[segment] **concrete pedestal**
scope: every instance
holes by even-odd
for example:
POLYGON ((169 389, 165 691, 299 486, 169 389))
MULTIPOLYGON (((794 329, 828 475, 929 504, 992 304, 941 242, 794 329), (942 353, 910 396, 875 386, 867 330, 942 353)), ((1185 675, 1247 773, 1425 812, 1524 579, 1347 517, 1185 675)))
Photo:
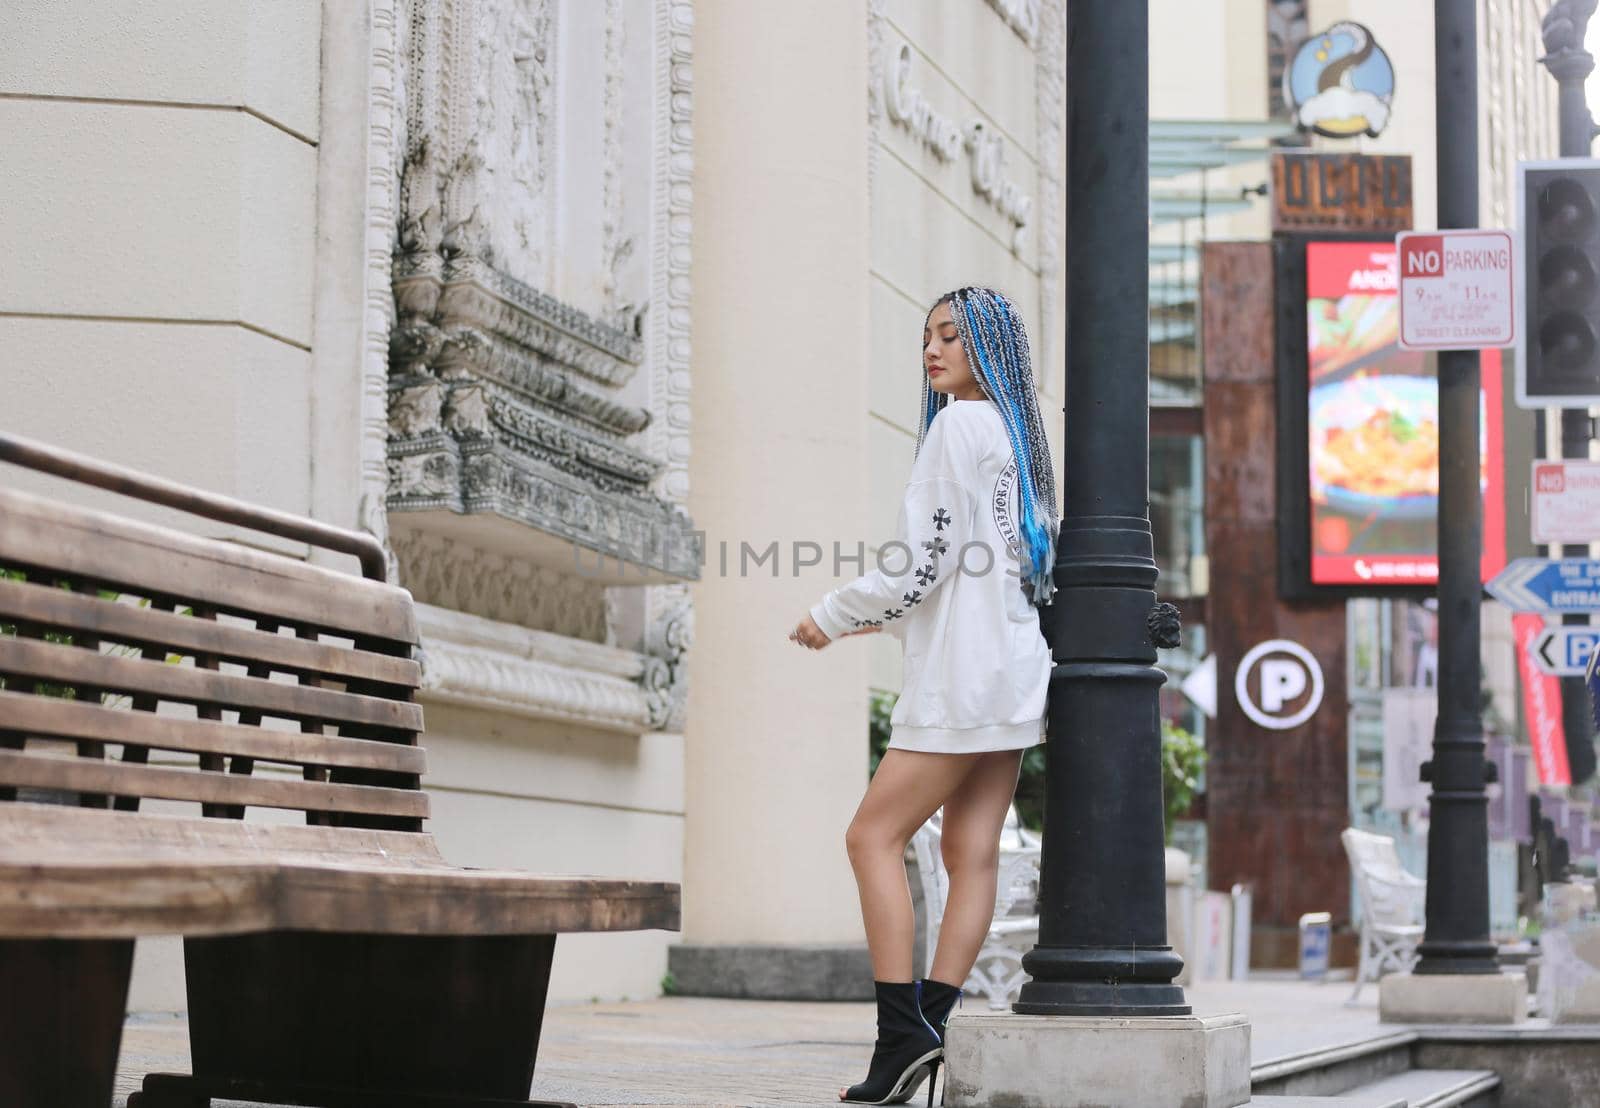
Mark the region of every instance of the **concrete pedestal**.
POLYGON ((1543 964, 1537 989, 1539 1014, 1557 1024, 1600 1024, 1600 925, 1577 925, 1562 929, 1546 930, 1541 939, 1543 964))
POLYGON ((1116 1018, 957 1014, 948 1021, 946 1050, 946 1104, 953 1107, 1006 1104, 1009 1108, 1233 1108, 1250 1100, 1250 1025, 1246 1016, 1116 1018))
POLYGON ((678 944, 668 949, 668 967, 675 995, 770 1000, 837 1001, 870 1001, 874 999, 873 969, 866 945, 830 944, 786 945, 727 944, 711 945, 678 944))
POLYGON ((1380 980, 1380 1021, 1394 1023, 1431 1023, 1506 1024, 1520 1022, 1526 1018, 1528 1003, 1527 977, 1519 971, 1495 974, 1427 975, 1391 973, 1380 980))

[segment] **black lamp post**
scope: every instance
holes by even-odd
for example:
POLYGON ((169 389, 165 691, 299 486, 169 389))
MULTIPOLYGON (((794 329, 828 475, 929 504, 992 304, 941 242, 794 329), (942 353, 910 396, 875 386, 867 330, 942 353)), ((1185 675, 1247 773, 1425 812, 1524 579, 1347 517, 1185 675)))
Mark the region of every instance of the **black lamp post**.
MULTIPOLYGON (((1416 974, 1497 973, 1496 948, 1489 938, 1487 783, 1494 768, 1485 760, 1481 717, 1480 627, 1482 522, 1479 437, 1480 372, 1478 351, 1444 351, 1439 354, 1440 489, 1438 511, 1439 585, 1439 638, 1438 713, 1431 760, 1423 765, 1423 780, 1431 782, 1425 927, 1416 974)), ((1435 0, 1436 126, 1438 225, 1442 230, 1478 226, 1476 0, 1435 0)))
POLYGON ((1157 578, 1148 508, 1148 0, 1090 0, 1067 5, 1067 365, 1064 504, 1055 575, 1058 591, 1045 613, 1044 630, 1056 663, 1050 689, 1046 824, 1042 848, 1040 938, 1022 962, 1033 980, 1024 985, 1014 1011, 1027 1014, 1160 1016, 1190 1014, 1182 989, 1173 983, 1183 960, 1167 945, 1158 691, 1165 675, 1153 667, 1156 643, 1175 646, 1172 613, 1158 610, 1154 590, 1157 578))

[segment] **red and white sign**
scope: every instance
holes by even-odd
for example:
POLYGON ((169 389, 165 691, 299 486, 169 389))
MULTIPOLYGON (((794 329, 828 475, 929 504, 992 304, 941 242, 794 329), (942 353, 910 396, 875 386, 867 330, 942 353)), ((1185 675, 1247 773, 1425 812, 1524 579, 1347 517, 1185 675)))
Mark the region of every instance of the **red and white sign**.
POLYGON ((1531 539, 1536 544, 1583 544, 1600 540, 1600 461, 1535 461, 1532 466, 1531 497, 1531 539))
POLYGON ((1524 710, 1539 783, 1548 786, 1572 784, 1566 744, 1559 680, 1540 671, 1534 660, 1534 648, 1546 625, 1543 617, 1536 614, 1520 613, 1513 616, 1513 628, 1524 702, 1524 710))
POLYGON ((1412 350, 1477 349, 1514 346, 1515 339, 1513 246, 1511 235, 1506 231, 1473 229, 1426 232, 1402 232, 1396 239, 1399 264, 1400 308, 1399 348, 1412 350))

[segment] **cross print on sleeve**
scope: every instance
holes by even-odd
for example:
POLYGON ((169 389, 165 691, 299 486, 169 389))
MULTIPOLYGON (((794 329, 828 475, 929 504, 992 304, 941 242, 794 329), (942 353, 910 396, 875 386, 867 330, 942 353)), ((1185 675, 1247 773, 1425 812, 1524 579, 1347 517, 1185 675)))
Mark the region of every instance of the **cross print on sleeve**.
POLYGON ((968 483, 974 478, 979 457, 976 426, 961 408, 948 409, 934 420, 917 458, 902 501, 895 542, 880 545, 876 567, 825 595, 812 609, 812 616, 824 633, 843 632, 855 627, 880 626, 900 634, 910 619, 924 609, 938 606, 935 596, 938 589, 959 587, 951 582, 960 575, 953 556, 969 542, 979 503, 968 483))

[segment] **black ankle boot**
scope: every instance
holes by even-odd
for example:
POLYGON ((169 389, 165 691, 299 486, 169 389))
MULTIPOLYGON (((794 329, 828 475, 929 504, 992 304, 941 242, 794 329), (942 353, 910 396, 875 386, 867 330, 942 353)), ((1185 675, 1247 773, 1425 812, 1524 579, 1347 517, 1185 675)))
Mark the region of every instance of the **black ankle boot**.
POLYGON ((914 1094, 924 1078, 933 1078, 943 1054, 940 1034, 923 1018, 921 982, 896 983, 875 981, 878 1033, 867 1079, 845 1091, 844 1102, 875 1104, 903 1103, 914 1094))
POLYGON ((920 1001, 920 1007, 923 1018, 939 1035, 941 1047, 944 1043, 947 1018, 963 994, 963 989, 929 978, 921 982, 922 989, 920 1001))

